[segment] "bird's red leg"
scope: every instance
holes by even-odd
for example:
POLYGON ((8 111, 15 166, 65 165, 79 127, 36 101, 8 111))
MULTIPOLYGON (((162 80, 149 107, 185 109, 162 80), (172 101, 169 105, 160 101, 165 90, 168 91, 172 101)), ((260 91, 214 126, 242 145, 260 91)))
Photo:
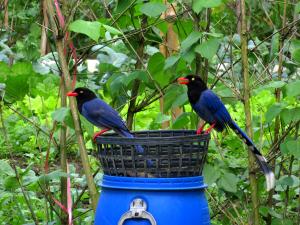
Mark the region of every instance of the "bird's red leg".
POLYGON ((215 121, 214 123, 212 123, 210 127, 205 131, 205 134, 209 134, 214 127, 215 127, 216 123, 215 121))
POLYGON ((104 133, 110 130, 111 129, 104 129, 100 131, 95 133, 93 136, 93 141, 95 142, 97 137, 102 135, 104 133))
POLYGON ((203 129, 206 124, 206 121, 199 129, 198 127, 196 134, 198 135, 202 133, 203 129))

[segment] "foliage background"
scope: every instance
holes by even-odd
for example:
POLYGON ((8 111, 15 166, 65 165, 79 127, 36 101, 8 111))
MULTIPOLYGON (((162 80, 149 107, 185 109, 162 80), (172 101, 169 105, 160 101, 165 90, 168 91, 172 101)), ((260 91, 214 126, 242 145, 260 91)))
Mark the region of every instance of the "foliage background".
MULTIPOLYGON (((188 104, 185 88, 174 83, 175 79, 192 71, 202 76, 225 103, 232 116, 243 129, 245 128, 245 115, 243 103, 243 82, 241 58, 240 1, 223 0, 199 1, 144 1, 140 0, 118 1, 85 1, 60 1, 70 34, 80 60, 77 69, 77 86, 86 86, 96 91, 104 100, 117 109, 133 130, 172 129, 196 129, 199 120, 188 104), (91 61, 98 60, 95 72, 90 70, 91 61), (178 46, 172 47, 168 40, 174 36, 178 46)), ((60 199, 60 180, 67 175, 60 168, 60 130, 67 125, 66 145, 72 184, 74 224, 91 224, 94 216, 80 159, 69 107, 61 107, 60 98, 61 81, 59 63, 54 39, 45 15, 46 6, 43 1, 4 0, 0 4, 1 8, 0 59, 1 122, 0 151, 0 220, 2 224, 59 224, 64 222, 57 206, 48 197, 52 195, 60 199), (44 166, 47 150, 50 150, 50 173, 45 173, 44 166), (53 133, 53 141, 49 140, 53 133)), ((300 110, 299 102, 300 92, 300 42, 299 37, 300 3, 295 0, 275 1, 256 1, 247 1, 248 55, 251 95, 251 105, 253 136, 254 141, 274 167, 277 181, 274 192, 266 193, 264 177, 256 173, 258 187, 260 224, 300 224, 300 191, 299 168, 300 150, 299 130, 300 110)), ((251 216, 253 208, 248 177, 248 157, 245 146, 231 131, 213 133, 204 174, 208 186, 207 195, 211 212, 212 224, 255 224, 251 216)), ((95 182, 99 181, 102 175, 91 138, 95 129, 81 117, 81 121, 92 170, 95 174, 95 182)), ((75 62, 69 59, 70 71, 75 62)))

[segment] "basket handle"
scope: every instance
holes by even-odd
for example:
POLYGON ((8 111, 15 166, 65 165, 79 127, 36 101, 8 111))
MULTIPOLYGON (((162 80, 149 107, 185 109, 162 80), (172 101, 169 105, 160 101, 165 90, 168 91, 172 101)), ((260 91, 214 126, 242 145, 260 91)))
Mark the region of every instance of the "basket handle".
POLYGON ((124 221, 130 219, 148 219, 151 224, 152 225, 157 225, 157 224, 154 218, 151 213, 147 212, 147 206, 146 202, 143 199, 137 198, 131 202, 129 211, 123 214, 118 222, 118 225, 123 225, 124 221))

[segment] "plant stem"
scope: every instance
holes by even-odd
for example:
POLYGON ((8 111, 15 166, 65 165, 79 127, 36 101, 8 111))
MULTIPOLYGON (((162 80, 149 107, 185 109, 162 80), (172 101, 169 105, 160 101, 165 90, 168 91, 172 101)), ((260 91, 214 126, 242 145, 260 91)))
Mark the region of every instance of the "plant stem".
MULTIPOLYGON (((241 44, 242 70, 244 82, 243 83, 244 90, 243 99, 245 113, 246 121, 246 129, 247 133, 252 140, 252 136, 253 138, 252 131, 253 133, 252 126, 251 114, 250 99, 249 69, 248 60, 248 48, 247 50, 248 42, 247 22, 246 13, 246 5, 245 0, 240 0, 241 12, 241 44)), ((255 167, 255 160, 250 149, 248 149, 249 161, 248 167, 249 169, 249 174, 251 194, 252 201, 253 207, 253 225, 259 225, 259 204, 257 184, 255 173, 253 170, 255 167)))
MULTIPOLYGON (((69 103, 71 111, 75 129, 75 133, 77 137, 78 144, 82 163, 87 182, 89 189, 91 200, 93 210, 95 211, 97 206, 98 197, 98 193, 93 178, 87 153, 83 137, 78 113, 77 109, 76 100, 75 98, 69 98, 69 103)), ((71 80, 68 65, 64 53, 63 34, 58 35, 58 30, 54 21, 55 14, 51 0, 47 0, 47 7, 49 16, 49 20, 52 28, 55 32, 54 33, 56 41, 56 46, 59 58, 60 64, 64 79, 64 83, 67 90, 71 90, 71 80)))
MULTIPOLYGON (((137 98, 140 85, 140 80, 136 80, 138 79, 134 80, 133 87, 131 93, 131 98, 128 109, 127 120, 127 125, 130 131, 132 129, 134 119, 136 103, 136 100, 137 98)), ((145 38, 143 33, 140 33, 139 36, 139 42, 138 40, 139 46, 137 50, 137 54, 138 58, 136 63, 134 68, 138 70, 143 68, 143 63, 142 61, 144 57, 145 38)), ((143 28, 147 26, 147 18, 146 16, 142 16, 141 27, 143 28)))
MULTIPOLYGON (((61 170, 66 173, 67 173, 67 156, 66 137, 66 130, 67 128, 65 123, 64 122, 61 124, 60 133, 60 156, 61 170)), ((67 209, 67 178, 65 177, 61 177, 60 183, 61 187, 61 202, 67 209)), ((65 89, 65 85, 61 85, 61 107, 66 107, 67 105, 66 93, 65 89)), ((62 224, 67 224, 67 215, 62 211, 61 210, 62 221, 63 219, 62 224)), ((64 77, 60 78, 63 79, 63 78, 64 77)), ((63 80, 60 81, 63 82, 63 80)))

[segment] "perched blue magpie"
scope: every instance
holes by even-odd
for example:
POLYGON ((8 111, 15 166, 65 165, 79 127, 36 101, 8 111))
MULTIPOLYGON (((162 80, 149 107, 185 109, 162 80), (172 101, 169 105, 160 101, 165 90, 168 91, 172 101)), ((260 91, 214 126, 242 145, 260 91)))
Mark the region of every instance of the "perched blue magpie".
MULTIPOLYGON (((271 190, 275 184, 275 178, 274 174, 268 165, 266 160, 259 151, 251 140, 232 119, 229 113, 220 99, 212 90, 208 89, 206 85, 203 81, 199 76, 189 75, 185 77, 178 78, 178 83, 187 85, 188 91, 187 93, 189 101, 194 111, 207 123, 211 125, 206 132, 207 134, 213 128, 220 132, 229 127, 242 139, 252 152, 256 159, 266 178, 267 190, 271 190)), ((205 124, 197 130, 197 134, 201 133, 203 128, 205 124)))
MULTIPOLYGON (((79 87, 81 88, 77 88, 72 92, 67 93, 67 96, 72 96, 76 97, 78 109, 81 114, 90 122, 94 125, 100 128, 105 128, 93 136, 94 141, 98 135, 99 136, 109 130, 113 130, 120 135, 126 137, 131 138, 135 137, 131 133, 118 113, 118 112, 102 100, 97 97, 94 92, 93 92, 87 88, 79 87)), ((139 144, 135 146, 137 152, 141 153, 145 151, 139 144)))

